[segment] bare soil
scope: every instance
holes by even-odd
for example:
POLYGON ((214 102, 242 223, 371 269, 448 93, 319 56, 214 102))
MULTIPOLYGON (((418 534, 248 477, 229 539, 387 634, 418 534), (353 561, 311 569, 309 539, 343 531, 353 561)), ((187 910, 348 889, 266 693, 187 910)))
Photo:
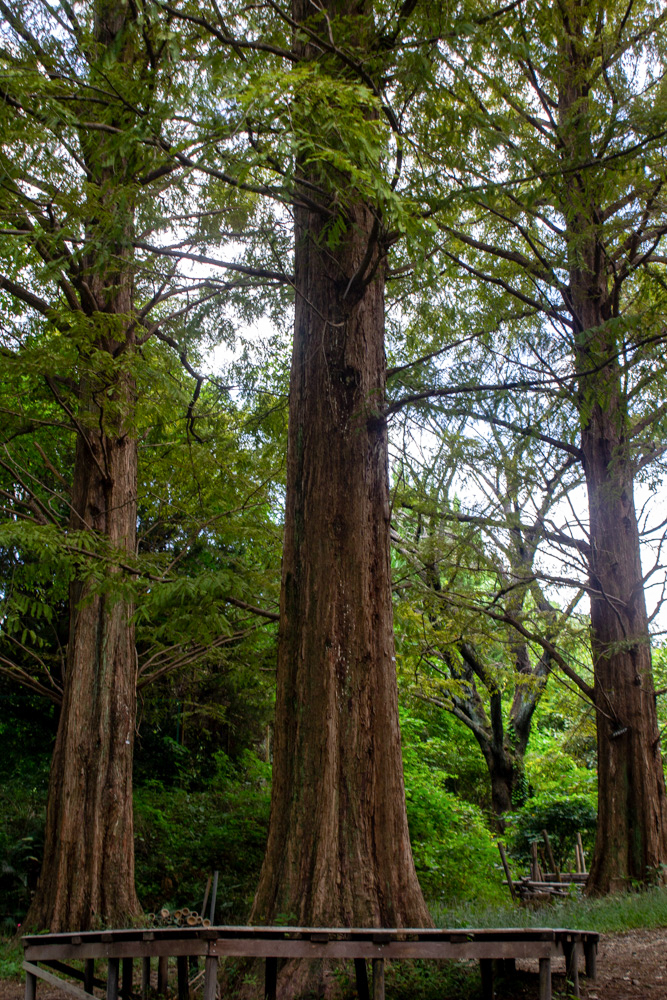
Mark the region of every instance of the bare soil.
MULTIPOLYGON (((583 958, 580 964, 580 991, 582 1000, 667 1000, 667 928, 646 930, 642 929, 622 933, 601 935, 598 953, 596 980, 587 980, 584 974, 583 958)), ((538 962, 517 961, 517 981, 499 984, 498 995, 500 1000, 535 1000, 538 996, 538 962)), ((553 972, 553 993, 555 998, 571 997, 571 991, 565 980, 564 960, 555 960, 553 972)))
MULTIPOLYGON (((598 955, 598 976, 594 982, 580 975, 581 1000, 667 1000, 667 928, 647 930, 635 930, 623 933, 602 935, 598 955)), ((519 961, 517 965, 517 976, 510 981, 498 982, 498 1000, 535 1000, 538 996, 537 962, 519 961)), ((0 1000, 24 1000, 24 985, 22 979, 0 981, 0 1000)), ((557 960, 554 971, 553 986, 554 997, 566 998, 572 994, 565 984, 564 963, 557 960)), ((41 984, 38 988, 38 1000, 65 1000, 66 994, 41 984)), ((583 973, 583 963, 579 972, 583 973)))

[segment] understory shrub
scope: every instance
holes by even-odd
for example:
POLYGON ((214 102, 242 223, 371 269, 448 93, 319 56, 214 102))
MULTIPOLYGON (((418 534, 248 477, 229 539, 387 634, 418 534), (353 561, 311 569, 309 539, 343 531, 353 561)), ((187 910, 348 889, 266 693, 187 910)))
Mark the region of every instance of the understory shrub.
POLYGON ((451 768, 451 755, 446 752, 441 739, 433 734, 423 720, 413 718, 402 712, 401 723, 407 809, 413 853, 420 883, 427 900, 440 902, 474 898, 489 902, 502 899, 504 892, 499 871, 497 850, 480 808, 472 803, 463 801, 447 789, 451 768))
POLYGON ((20 780, 0 785, 0 934, 12 935, 24 918, 39 874, 43 849, 46 795, 46 779, 36 785, 24 785, 20 780))
POLYGON ((245 918, 258 878, 267 836, 270 800, 270 766, 247 750, 236 764, 220 751, 213 756, 211 782, 203 789, 190 790, 172 786, 166 788, 160 781, 148 782, 135 790, 135 855, 137 891, 144 910, 153 912, 165 905, 169 909, 186 906, 200 912, 208 876, 215 870, 219 871, 218 893, 215 913, 217 922, 228 922, 245 918))
POLYGON ((530 859, 531 843, 537 840, 542 846, 544 829, 548 833, 557 864, 561 870, 567 870, 574 867, 574 847, 577 833, 581 833, 584 850, 589 860, 592 852, 597 816, 595 794, 585 793, 562 795, 551 791, 531 797, 522 808, 509 817, 509 828, 511 853, 516 860, 528 864, 530 859))

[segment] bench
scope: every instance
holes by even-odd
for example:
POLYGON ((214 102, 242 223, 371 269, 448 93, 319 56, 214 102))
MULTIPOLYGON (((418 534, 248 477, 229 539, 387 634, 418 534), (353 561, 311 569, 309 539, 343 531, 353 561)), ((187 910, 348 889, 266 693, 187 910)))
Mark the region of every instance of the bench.
POLYGON ((596 932, 547 928, 446 929, 310 928, 284 927, 221 926, 183 928, 129 929, 24 936, 23 940, 26 978, 25 1000, 35 1000, 38 978, 64 991, 77 1000, 95 1000, 94 987, 103 988, 107 1000, 133 1000, 134 959, 142 961, 141 996, 145 1000, 151 986, 151 960, 157 963, 157 994, 166 994, 169 957, 176 957, 178 1000, 190 1000, 189 960, 204 958, 204 1000, 215 1000, 219 958, 229 957, 265 960, 265 1000, 275 1000, 279 960, 292 959, 354 960, 359 1000, 371 1000, 366 961, 372 962, 372 1000, 384 1000, 384 961, 405 959, 472 960, 480 962, 484 1000, 493 1000, 494 963, 502 962, 510 973, 517 958, 539 960, 540 1000, 552 1000, 551 975, 553 958, 565 957, 568 978, 575 994, 579 996, 578 967, 581 953, 585 956, 587 975, 595 979, 598 936, 596 932), (107 979, 96 978, 95 961, 107 962, 107 979), (58 972, 80 981, 80 986, 53 973, 58 972), (81 962, 82 968, 72 967, 71 961, 81 962))

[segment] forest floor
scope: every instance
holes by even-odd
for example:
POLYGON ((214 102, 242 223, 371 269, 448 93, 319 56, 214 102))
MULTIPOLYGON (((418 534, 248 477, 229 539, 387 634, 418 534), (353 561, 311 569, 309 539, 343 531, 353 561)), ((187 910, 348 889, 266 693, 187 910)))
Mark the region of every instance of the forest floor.
MULTIPOLYGON (((601 934, 598 955, 596 981, 580 976, 580 989, 582 1000, 635 1000, 642 997, 648 1000, 667 1000, 667 928, 638 929, 622 933, 601 934)), ((503 984, 497 992, 501 1000, 532 1000, 538 996, 538 962, 520 961, 516 965, 519 972, 516 982, 503 984)), ((554 963, 553 988, 554 998, 571 996, 566 986, 564 971, 564 960, 558 960, 554 963)))
MULTIPOLYGON (((598 978, 594 981, 588 981, 582 976, 580 980, 582 1000, 667 1000, 667 928, 639 929, 621 933, 601 934, 598 956, 598 978)), ((518 976, 511 982, 498 982, 498 1000, 535 1000, 538 995, 537 962, 519 961, 517 965, 518 976)), ((24 1000, 24 981, 17 979, 0 980, 0 1000, 24 1000)), ((562 960, 555 963, 553 982, 554 999, 572 996, 566 986, 562 960)), ((41 985, 38 990, 38 1000, 64 1000, 65 994, 41 985)))

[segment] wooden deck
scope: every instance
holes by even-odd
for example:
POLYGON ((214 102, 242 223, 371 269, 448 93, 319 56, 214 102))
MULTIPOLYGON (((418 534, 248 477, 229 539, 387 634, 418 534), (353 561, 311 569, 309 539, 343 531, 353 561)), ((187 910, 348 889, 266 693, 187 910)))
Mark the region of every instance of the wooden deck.
POLYGON ((579 997, 578 967, 581 956, 585 958, 587 976, 595 978, 596 953, 599 935, 595 932, 547 928, 449 929, 358 929, 228 926, 210 927, 106 930, 96 932, 35 935, 23 937, 26 978, 25 1000, 35 1000, 38 978, 80 1000, 100 1000, 94 993, 95 986, 103 990, 107 1000, 136 1000, 138 993, 134 987, 134 960, 141 961, 141 996, 144 1000, 152 987, 160 996, 168 992, 168 958, 176 958, 178 1000, 189 1000, 191 987, 189 979, 190 958, 204 959, 203 1000, 216 1000, 218 961, 224 957, 265 959, 265 1000, 275 1000, 278 962, 284 959, 354 960, 359 1000, 384 1000, 384 962, 399 959, 475 960, 480 962, 484 1000, 493 999, 494 963, 503 961, 505 970, 510 972, 516 959, 538 959, 540 974, 540 1000, 551 1000, 552 960, 564 956, 573 993, 579 997), (106 964, 106 978, 97 977, 96 962, 106 964), (366 961, 372 961, 372 984, 368 979, 366 961))

